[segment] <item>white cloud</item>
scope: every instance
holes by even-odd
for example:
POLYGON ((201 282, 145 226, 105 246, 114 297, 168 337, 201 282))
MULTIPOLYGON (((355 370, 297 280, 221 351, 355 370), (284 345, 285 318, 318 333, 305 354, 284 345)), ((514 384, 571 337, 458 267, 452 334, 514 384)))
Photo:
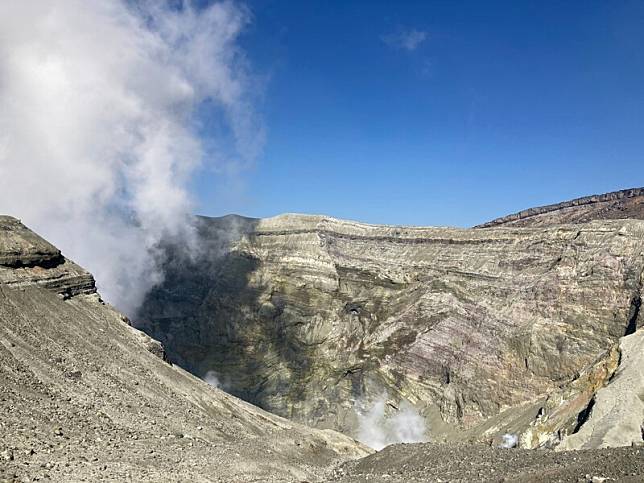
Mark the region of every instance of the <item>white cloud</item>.
POLYGON ((204 162, 226 166, 247 163, 260 152, 263 134, 254 112, 247 61, 237 45, 238 36, 250 19, 247 11, 230 2, 217 3, 203 9, 151 0, 132 2, 128 0, 25 0, 0 2, 0 213, 15 215, 60 247, 64 253, 93 272, 104 296, 131 315, 148 289, 161 279, 154 248, 163 236, 191 236, 186 216, 192 210, 192 201, 186 187, 191 176, 204 162), (227 128, 228 138, 202 139, 197 133, 195 110, 206 102, 227 128))
POLYGON ((398 33, 382 36, 382 40, 391 47, 403 49, 412 52, 422 43, 427 39, 428 35, 426 32, 413 29, 408 30, 404 30, 398 33))

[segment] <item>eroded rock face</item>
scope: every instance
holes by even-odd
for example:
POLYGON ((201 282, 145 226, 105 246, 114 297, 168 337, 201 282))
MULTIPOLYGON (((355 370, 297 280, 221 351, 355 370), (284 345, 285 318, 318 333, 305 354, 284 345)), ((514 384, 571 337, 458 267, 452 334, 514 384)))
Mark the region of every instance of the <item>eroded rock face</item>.
POLYGON ((640 330, 621 339, 619 345, 621 357, 619 367, 607 385, 603 387, 595 394, 587 415, 588 420, 573 434, 565 438, 558 449, 579 449, 639 445, 644 442, 644 330, 640 330))
POLYGON ((367 448, 336 432, 314 430, 272 415, 206 384, 180 368, 163 361, 163 346, 133 327, 123 315, 101 301, 89 273, 61 256, 60 252, 10 217, 0 218, 0 481, 241 481, 322 481, 332 464, 370 453, 367 448))
POLYGON ((91 274, 79 266, 63 257, 58 249, 27 228, 17 219, 7 216, 0 216, 0 284, 15 287, 23 287, 36 285, 54 292, 63 297, 69 297, 80 294, 92 294, 96 292, 95 281, 91 274))
POLYGON ((164 343, 170 357, 199 376, 213 370, 224 389, 275 413, 320 427, 329 427, 356 434, 356 404, 387 393, 393 408, 401 398, 416 405, 428 422, 432 439, 494 439, 511 429, 534 432, 523 444, 534 446, 553 444, 575 428, 576 417, 615 369, 607 359, 619 338, 643 324, 641 315, 632 311, 641 295, 644 260, 644 221, 604 221, 539 228, 500 227, 482 230, 373 226, 319 216, 286 215, 260 221, 242 218, 198 219, 203 251, 190 258, 177 247, 171 248, 165 283, 150 294, 138 320, 145 330, 164 343))
POLYGON ((31 266, 48 266, 60 264, 64 260, 59 250, 48 242, 29 230, 18 220, 12 217, 0 215, 0 266, 14 267, 31 266))

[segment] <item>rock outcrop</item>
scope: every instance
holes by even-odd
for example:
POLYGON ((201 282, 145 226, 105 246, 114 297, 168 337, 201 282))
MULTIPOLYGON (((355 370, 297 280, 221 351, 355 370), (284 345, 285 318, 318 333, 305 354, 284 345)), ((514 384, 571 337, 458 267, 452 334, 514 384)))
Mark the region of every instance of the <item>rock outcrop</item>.
POLYGON ((12 287, 20 287, 36 285, 54 292, 63 297, 69 297, 80 294, 91 294, 96 293, 95 282, 92 275, 74 263, 64 258, 58 249, 28 229, 17 220, 7 216, 0 216, 0 284, 12 287))
POLYGON ((475 228, 485 228, 505 225, 518 226, 549 226, 566 223, 583 223, 595 220, 626 219, 637 219, 644 220, 644 188, 632 188, 603 194, 583 197, 560 203, 528 209, 487 222, 475 228))
POLYGON ((621 357, 619 367, 607 385, 598 390, 593 399, 587 415, 587 419, 577 432, 565 438, 558 449, 579 449, 637 445, 641 444, 644 438, 644 330, 640 330, 621 339, 619 347, 621 357))
POLYGON ((197 219, 201 251, 187 255, 181 247, 169 247, 165 282, 150 294, 137 321, 147 333, 162 341, 171 359, 199 376, 214 375, 224 389, 274 413, 323 428, 333 428, 356 435, 360 405, 387 394, 387 410, 394 413, 403 399, 415 406, 427 421, 432 440, 478 439, 499 442, 503 433, 518 433, 525 447, 552 446, 577 429, 579 414, 586 411, 597 390, 608 382, 618 363, 617 341, 643 324, 642 316, 634 309, 641 297, 644 262, 644 221, 616 220, 531 228, 508 226, 484 229, 464 229, 375 226, 318 216, 285 215, 263 220, 234 217, 197 219))
POLYGON ((333 464, 370 453, 366 448, 340 433, 309 429, 256 408, 209 385, 181 369, 163 361, 162 345, 129 325, 125 317, 99 299, 90 274, 62 256, 60 252, 12 218, 0 216, 0 481, 240 481, 320 481, 333 464))

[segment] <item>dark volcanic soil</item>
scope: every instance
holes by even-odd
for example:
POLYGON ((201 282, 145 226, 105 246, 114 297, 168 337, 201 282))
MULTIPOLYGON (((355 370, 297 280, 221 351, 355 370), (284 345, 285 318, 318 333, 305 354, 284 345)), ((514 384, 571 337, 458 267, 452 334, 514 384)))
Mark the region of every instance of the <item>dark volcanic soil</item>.
POLYGON ((345 464, 336 470, 331 481, 344 482, 413 482, 438 481, 533 482, 599 482, 603 481, 644 482, 644 447, 634 447, 572 451, 526 450, 493 448, 481 445, 447 444, 400 444, 391 446, 375 454, 345 464))

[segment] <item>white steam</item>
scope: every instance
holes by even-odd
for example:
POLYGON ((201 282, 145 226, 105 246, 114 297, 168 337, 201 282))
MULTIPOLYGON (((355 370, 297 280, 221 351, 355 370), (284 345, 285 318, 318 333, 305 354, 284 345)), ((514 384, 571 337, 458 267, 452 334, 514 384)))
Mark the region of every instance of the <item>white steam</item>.
POLYGON ((502 436, 502 442, 500 446, 502 448, 508 449, 517 447, 518 443, 518 435, 514 434, 507 433, 502 436))
POLYGON ((186 215, 193 209, 187 189, 191 176, 203 161, 230 169, 253 158, 261 147, 262 133, 253 115, 246 61, 236 45, 238 35, 248 21, 248 12, 226 1, 199 10, 188 2, 140 0, 22 0, 0 2, 0 212, 17 217, 61 248, 65 254, 93 272, 104 297, 132 315, 148 289, 160 281, 159 261, 154 249, 163 237, 191 237, 186 215), (203 125, 198 119, 216 120, 215 127, 203 125))
POLYGON ((203 380, 210 385, 216 388, 220 388, 223 386, 222 385, 216 372, 211 370, 204 375, 203 380))
POLYGON ((414 443, 427 441, 426 434, 427 430, 425 420, 413 406, 404 400, 399 407, 392 415, 386 416, 386 396, 382 395, 366 409, 364 402, 358 413, 358 421, 359 425, 357 437, 358 440, 374 449, 379 450, 390 444, 401 443, 414 443))

